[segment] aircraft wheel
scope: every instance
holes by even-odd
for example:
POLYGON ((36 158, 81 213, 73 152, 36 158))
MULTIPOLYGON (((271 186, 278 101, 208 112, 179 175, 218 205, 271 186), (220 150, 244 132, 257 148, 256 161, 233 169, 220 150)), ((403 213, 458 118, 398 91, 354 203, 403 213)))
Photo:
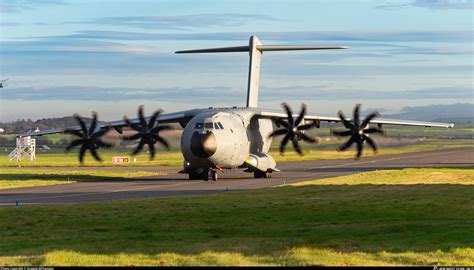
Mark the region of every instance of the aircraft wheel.
POLYGON ((217 172, 216 171, 212 171, 211 174, 212 179, 213 181, 217 181, 218 177, 217 172))
POLYGON ((254 178, 271 178, 272 175, 270 174, 272 173, 260 171, 256 170, 255 172, 254 170, 254 178))
POLYGON ((201 180, 208 181, 209 179, 209 170, 207 169, 191 169, 189 173, 189 180, 201 180))

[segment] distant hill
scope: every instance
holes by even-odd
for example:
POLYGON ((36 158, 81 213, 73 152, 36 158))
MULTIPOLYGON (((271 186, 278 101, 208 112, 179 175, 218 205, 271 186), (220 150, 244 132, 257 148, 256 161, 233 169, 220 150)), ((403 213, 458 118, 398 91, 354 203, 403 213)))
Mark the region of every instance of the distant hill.
POLYGON ((407 107, 403 108, 401 113, 397 114, 387 115, 384 114, 383 117, 392 118, 397 118, 409 120, 419 120, 441 122, 468 123, 474 123, 474 104, 464 103, 457 103, 459 104, 439 105, 420 106, 412 107, 407 107))
MULTIPOLYGON (((25 120, 23 119, 11 122, 4 123, 0 122, 0 128, 4 128, 4 133, 9 134, 15 134, 19 133, 24 132, 38 128, 42 130, 57 128, 63 128, 77 125, 76 121, 71 115, 66 117, 54 118, 49 118, 41 119, 34 121, 30 119, 25 120)), ((92 120, 89 118, 84 118, 87 124, 92 120)))

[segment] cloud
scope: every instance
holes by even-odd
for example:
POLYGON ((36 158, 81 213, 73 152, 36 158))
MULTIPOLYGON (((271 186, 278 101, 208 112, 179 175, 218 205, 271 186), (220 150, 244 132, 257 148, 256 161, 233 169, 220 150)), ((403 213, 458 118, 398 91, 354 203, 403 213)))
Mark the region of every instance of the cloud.
POLYGON ((58 37, 52 37, 50 38, 43 38, 31 40, 17 41, 10 41, 0 42, 2 47, 3 53, 24 53, 39 52, 37 53, 46 52, 57 52, 61 53, 66 52, 112 52, 135 53, 153 53, 154 51, 152 47, 137 45, 129 45, 122 43, 116 42, 95 40, 79 39, 72 40, 70 39, 58 37))
POLYGON ((184 102, 195 102, 197 98, 204 100, 212 100, 217 101, 222 99, 222 93, 226 93, 226 96, 238 97, 242 93, 234 91, 229 87, 195 88, 180 88, 176 87, 151 89, 139 88, 135 89, 129 88, 105 88, 95 87, 73 86, 65 86, 61 87, 27 87, 9 88, 8 91, 3 91, 0 95, 3 100, 33 100, 37 101, 50 100, 67 100, 72 101, 74 100, 112 102, 132 100, 145 100, 172 101, 178 99, 184 102))
MULTIPOLYGON (((135 100, 178 101, 188 103, 218 102, 223 99, 237 100, 243 97, 245 90, 222 86, 218 86, 206 88, 181 88, 177 87, 161 88, 110 88, 75 86, 65 86, 61 87, 20 87, 3 89, 0 96, 4 100, 33 100, 38 101, 49 100, 92 101, 113 102, 135 100)), ((307 100, 352 100, 356 95, 358 99, 373 100, 385 100, 440 99, 472 99, 473 88, 465 87, 432 88, 400 91, 387 91, 367 90, 329 89, 324 86, 318 86, 312 87, 295 85, 287 87, 261 87, 261 98, 267 101, 278 100, 286 100, 291 96, 307 100)))
POLYGON ((67 3, 63 0, 3 0, 0 4, 0 13, 11 13, 20 12, 24 10, 29 10, 38 8, 43 6, 52 5, 64 5, 67 3))
POLYGON ((388 2, 384 4, 377 6, 376 8, 392 10, 390 9, 396 9, 408 7, 413 7, 426 8, 434 10, 453 10, 451 9, 460 10, 467 10, 474 9, 474 2, 471 0, 415 0, 408 2, 404 3, 396 2, 388 2))
MULTIPOLYGON (((64 38, 89 39, 112 40, 203 40, 208 41, 212 40, 221 41, 246 41, 252 35, 258 35, 263 41, 268 40, 286 42, 290 42, 300 41, 308 43, 313 42, 338 41, 377 42, 472 42, 472 38, 474 31, 393 31, 377 32, 346 32, 342 31, 336 32, 323 31, 305 32, 259 32, 255 33, 241 32, 224 32, 202 33, 174 33, 170 34, 156 33, 132 32, 110 31, 81 31, 74 34, 62 36, 64 38)), ((50 38, 48 37, 36 37, 39 38, 50 38)))
MULTIPOLYGON (((245 54, 175 55, 170 50, 175 48, 161 47, 161 42, 151 42, 145 39, 160 40, 186 39, 226 41, 235 40, 235 45, 245 44, 249 33, 237 33, 156 34, 125 32, 95 31, 86 31, 71 35, 55 36, 0 41, 2 62, 9 64, 3 66, 3 74, 52 74, 60 71, 65 74, 75 73, 79 74, 102 73, 115 74, 184 73, 188 72, 199 73, 218 73, 224 71, 229 74, 239 74, 246 69, 248 59, 245 54)), ((264 44, 289 44, 348 45, 352 49, 327 52, 301 52, 270 54, 265 55, 262 67, 264 73, 269 75, 282 74, 301 76, 365 76, 411 74, 426 75, 441 74, 450 75, 456 73, 464 75, 472 71, 472 64, 464 56, 470 57, 473 51, 470 43, 465 41, 471 39, 472 31, 427 31, 424 38, 410 32, 399 32, 399 34, 387 32, 359 34, 343 32, 308 32, 288 33, 266 32, 261 35, 264 44), (428 55, 425 59, 436 59, 428 56, 456 56, 455 61, 430 63, 421 61, 416 63, 399 61, 403 55, 428 55), (409 42, 415 38, 441 41, 421 44, 409 42), (385 60, 390 60, 391 65, 387 65, 385 60)), ((182 50, 195 48, 194 42, 183 42, 182 50)))
POLYGON ((140 16, 118 17, 105 17, 89 21, 77 22, 67 22, 70 24, 88 24, 101 25, 122 26, 135 28, 150 29, 186 30, 197 28, 210 27, 229 27, 238 26, 255 21, 278 21, 278 19, 266 15, 252 14, 224 13, 219 14, 197 14, 168 16, 140 16))
POLYGON ((280 99, 287 97, 291 94, 300 97, 310 96, 309 99, 320 100, 351 100, 355 97, 359 99, 372 100, 370 99, 381 100, 393 100, 430 99, 472 99, 474 88, 464 87, 454 87, 432 88, 409 90, 383 91, 359 89, 321 89, 321 87, 295 86, 290 87, 272 88, 261 87, 263 91, 270 94, 267 98, 280 99))
MULTIPOLYGON (((12 27, 21 26, 22 24, 23 23, 11 22, 0 22, 0 27, 12 27)), ((1 5, 0 7, 1 9, 1 5)))

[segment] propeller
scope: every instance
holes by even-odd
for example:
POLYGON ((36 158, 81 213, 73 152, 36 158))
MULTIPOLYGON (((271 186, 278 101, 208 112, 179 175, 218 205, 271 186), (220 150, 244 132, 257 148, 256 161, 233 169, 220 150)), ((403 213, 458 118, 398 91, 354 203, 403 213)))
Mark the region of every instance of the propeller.
POLYGON ((79 123, 81 130, 70 129, 66 129, 63 133, 75 135, 80 139, 73 140, 65 149, 66 154, 73 148, 77 146, 81 145, 79 153, 79 160, 82 165, 84 157, 87 150, 89 150, 93 157, 98 161, 102 161, 96 150, 101 147, 107 148, 111 148, 113 144, 106 143, 102 141, 101 137, 110 130, 110 127, 96 130, 97 126, 98 117, 96 112, 92 112, 93 119, 88 129, 82 117, 77 114, 73 115, 74 119, 79 123))
POLYGON ((295 151, 301 155, 303 155, 302 150, 300 146, 298 141, 302 140, 313 143, 317 142, 318 140, 310 137, 303 133, 304 130, 307 130, 315 127, 319 127, 319 121, 313 121, 313 123, 300 125, 303 120, 306 113, 306 105, 302 103, 300 113, 296 120, 293 119, 293 114, 291 109, 287 103, 281 103, 288 116, 287 121, 280 119, 276 119, 275 123, 277 127, 284 127, 273 131, 273 132, 268 135, 269 137, 285 135, 282 140, 279 149, 281 154, 283 154, 286 145, 291 139, 295 151))
POLYGON ((133 123, 124 115, 124 120, 130 128, 131 128, 139 133, 126 137, 122 139, 130 141, 140 139, 139 143, 132 153, 133 156, 140 152, 143 148, 146 143, 149 147, 150 153, 150 160, 153 160, 155 155, 155 146, 154 146, 157 142, 161 144, 168 150, 170 149, 169 143, 163 138, 159 134, 160 131, 173 129, 172 127, 167 125, 160 125, 157 121, 158 117, 162 112, 162 110, 158 110, 152 115, 147 123, 143 113, 143 105, 139 107, 138 111, 138 115, 139 123, 133 123))
POLYGON ((354 109, 352 122, 347 121, 342 111, 338 111, 338 115, 341 120, 343 124, 348 130, 344 131, 331 130, 332 134, 341 137, 346 137, 350 136, 349 140, 345 143, 338 147, 338 151, 345 151, 355 143, 357 148, 356 160, 360 158, 362 154, 364 141, 365 143, 366 141, 376 154, 378 150, 377 145, 373 139, 368 136, 368 134, 376 133, 385 134, 385 132, 380 128, 367 128, 370 121, 379 116, 379 112, 371 112, 360 124, 360 104, 357 104, 354 109))

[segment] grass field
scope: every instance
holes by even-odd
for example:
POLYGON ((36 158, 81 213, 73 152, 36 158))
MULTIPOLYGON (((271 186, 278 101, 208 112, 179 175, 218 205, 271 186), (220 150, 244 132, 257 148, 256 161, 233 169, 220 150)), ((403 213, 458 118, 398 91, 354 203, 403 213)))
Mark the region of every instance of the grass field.
POLYGON ((13 208, 0 208, 0 251, 0 265, 136 265, 386 265, 474 265, 474 168, 445 168, 441 169, 414 169, 378 171, 247 192, 233 192, 213 195, 142 199, 52 206, 33 206, 13 208))
POLYGON ((112 171, 98 170, 89 170, 85 171, 73 170, 51 170, 37 171, 29 170, 7 169, 2 169, 0 172, 0 189, 16 188, 20 187, 41 186, 89 181, 120 180, 135 177, 150 176, 157 175, 157 173, 142 171, 130 171, 116 170, 112 171))
MULTIPOLYGON (((118 165, 111 162, 113 156, 130 156, 130 151, 122 149, 118 149, 111 150, 101 149, 100 154, 104 162, 101 163, 94 160, 87 152, 84 165, 85 166, 182 166, 183 162, 183 157, 180 151, 177 149, 167 152, 160 149, 154 161, 150 161, 147 153, 142 153, 135 156, 136 162, 118 165)), ((294 152, 290 145, 288 146, 284 156, 281 156, 278 151, 278 139, 273 145, 270 152, 277 162, 291 161, 353 158, 356 152, 352 149, 345 152, 339 152, 335 150, 335 146, 344 142, 334 139, 324 140, 318 145, 313 145, 303 144, 305 156, 300 156, 294 152)), ((474 147, 474 140, 441 140, 437 139, 415 140, 410 140, 384 139, 381 144, 379 155, 407 153, 434 150, 441 148, 468 147, 474 147)), ((49 151, 37 150, 37 160, 33 162, 26 160, 19 162, 14 161, 10 162, 7 158, 8 151, 0 151, 0 167, 11 167, 22 166, 26 167, 43 166, 48 167, 63 166, 80 167, 76 152, 72 152, 66 155, 62 149, 54 149, 49 151)), ((370 148, 364 152, 364 156, 370 156, 374 155, 370 148)))

